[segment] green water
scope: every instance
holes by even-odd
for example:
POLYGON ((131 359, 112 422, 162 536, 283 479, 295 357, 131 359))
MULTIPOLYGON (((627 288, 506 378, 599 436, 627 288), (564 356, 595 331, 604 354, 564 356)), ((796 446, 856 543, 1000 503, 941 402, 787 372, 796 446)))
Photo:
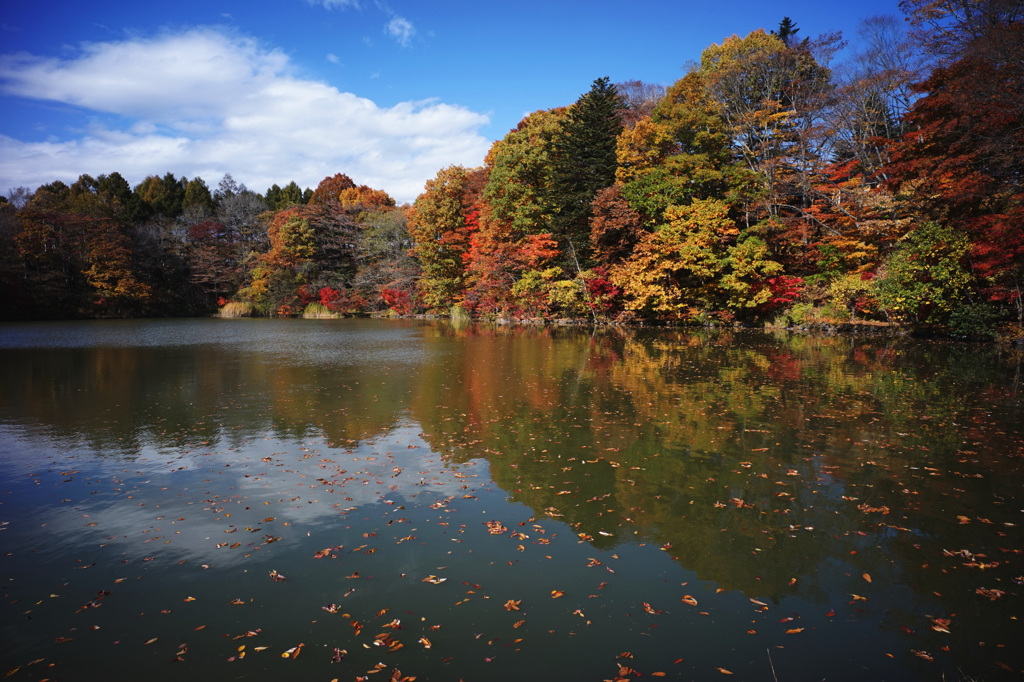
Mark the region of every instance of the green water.
POLYGON ((988 346, 739 333, 462 327, 414 321, 168 320, 0 325, 0 669, 16 680, 387 680, 395 671, 418 680, 598 680, 650 678, 734 680, 1010 680, 1024 669, 1022 432, 1019 355, 988 346))

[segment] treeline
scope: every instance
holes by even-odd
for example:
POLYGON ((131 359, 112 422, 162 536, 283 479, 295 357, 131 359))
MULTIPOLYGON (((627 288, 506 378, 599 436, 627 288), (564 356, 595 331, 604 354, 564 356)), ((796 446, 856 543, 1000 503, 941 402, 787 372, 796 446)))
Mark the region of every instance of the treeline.
POLYGON ((3 317, 7 319, 44 319, 77 317, 183 316, 211 314, 232 301, 248 315, 289 315, 299 313, 311 302, 323 299, 339 312, 386 309, 391 285, 399 291, 412 290, 417 270, 411 257, 405 213, 385 192, 358 185, 342 173, 326 179, 314 191, 291 182, 283 188, 274 185, 261 195, 225 176, 212 193, 203 178, 149 177, 133 189, 118 172, 96 178, 84 174, 71 187, 59 181, 38 188, 34 193, 22 188, 12 191, 7 202, 0 205, 0 255, 4 288, 3 317))
POLYGON ((803 39, 792 21, 709 46, 684 77, 667 88, 633 81, 614 85, 602 77, 572 105, 532 113, 492 147, 481 168, 442 168, 412 206, 399 207, 382 191, 357 186, 344 174, 325 179, 315 191, 272 187, 262 197, 225 180, 212 196, 200 179, 150 178, 132 191, 118 175, 47 185, 3 212, 3 275, 12 316, 201 314, 226 305, 237 314, 339 313, 378 310, 521 318, 667 319, 704 323, 799 323, 869 320, 941 326, 963 335, 988 335, 999 325, 1018 335, 1024 323, 1019 277, 1024 260, 1022 165, 1024 159, 1024 3, 1020 0, 905 0, 911 33, 894 17, 875 17, 862 22, 859 53, 836 68, 831 59, 845 44, 838 34, 803 39))

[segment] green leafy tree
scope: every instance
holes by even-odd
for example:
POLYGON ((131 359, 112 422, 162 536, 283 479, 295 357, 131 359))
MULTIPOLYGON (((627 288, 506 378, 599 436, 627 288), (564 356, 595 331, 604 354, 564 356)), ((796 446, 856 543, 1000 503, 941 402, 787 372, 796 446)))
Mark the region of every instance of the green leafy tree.
POLYGON ((458 166, 451 166, 439 171, 435 178, 427 181, 424 192, 418 197, 411 212, 409 228, 415 243, 414 252, 424 271, 418 285, 424 304, 430 310, 447 310, 461 297, 465 276, 465 256, 469 248, 469 237, 476 226, 475 219, 467 219, 464 198, 470 177, 465 168, 458 166))
POLYGON ((971 246, 967 236, 953 228, 934 223, 924 223, 911 232, 900 246, 887 260, 884 267, 885 276, 877 283, 877 299, 883 310, 893 318, 914 323, 944 323, 955 309, 968 299, 974 279, 967 265, 967 259, 971 246))
POLYGON ((182 201, 182 205, 184 209, 194 209, 198 208, 204 214, 208 214, 212 213, 214 206, 213 198, 207 185, 201 177, 197 177, 188 181, 182 201))

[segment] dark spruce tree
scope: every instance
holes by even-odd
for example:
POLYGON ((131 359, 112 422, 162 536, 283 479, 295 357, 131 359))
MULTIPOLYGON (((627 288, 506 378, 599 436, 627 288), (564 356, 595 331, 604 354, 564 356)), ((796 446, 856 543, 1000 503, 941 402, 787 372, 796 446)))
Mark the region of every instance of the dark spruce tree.
POLYGON ((547 202, 551 209, 550 227, 562 250, 567 266, 574 270, 577 263, 586 268, 590 263, 589 219, 591 215, 591 204, 598 191, 614 183, 616 167, 616 140, 622 129, 621 112, 624 108, 623 100, 606 76, 594 81, 590 91, 581 96, 571 108, 552 144, 551 175, 547 192, 547 202))
POLYGON ((784 17, 780 22, 777 30, 770 33, 779 38, 787 47, 791 47, 793 43, 796 39, 796 35, 800 30, 790 17, 784 17))

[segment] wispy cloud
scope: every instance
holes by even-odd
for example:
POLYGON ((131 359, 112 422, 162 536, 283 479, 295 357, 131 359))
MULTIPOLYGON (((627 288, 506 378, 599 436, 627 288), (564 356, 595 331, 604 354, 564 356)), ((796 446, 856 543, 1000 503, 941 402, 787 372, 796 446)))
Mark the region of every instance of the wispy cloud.
POLYGON ((122 127, 92 122, 70 138, 31 143, 0 135, 0 188, 76 179, 79 174, 118 172, 136 183, 149 174, 169 171, 214 181, 226 171, 255 189, 294 180, 305 186, 315 186, 324 176, 343 171, 361 183, 384 189, 400 200, 412 200, 439 168, 453 164, 478 165, 489 144, 477 131, 488 122, 487 116, 459 106, 433 101, 403 102, 387 108, 322 82, 297 77, 287 55, 249 38, 214 28, 201 28, 154 37, 82 45, 78 56, 67 60, 26 54, 0 55, 0 92, 31 99, 75 105, 84 109, 83 123, 99 114, 118 115, 129 122, 122 127))
POLYGON ((336 55, 332 53, 328 53, 326 56, 327 61, 328 61, 335 64, 339 64, 340 60, 337 55, 336 55))
POLYGON ((321 5, 327 9, 343 9, 347 7, 358 8, 360 7, 358 0, 307 0, 308 3, 312 5, 321 5))
POLYGON ((396 15, 395 14, 385 26, 385 31, 394 38, 404 47, 408 47, 412 39, 416 34, 416 30, 412 23, 403 17, 396 15))

